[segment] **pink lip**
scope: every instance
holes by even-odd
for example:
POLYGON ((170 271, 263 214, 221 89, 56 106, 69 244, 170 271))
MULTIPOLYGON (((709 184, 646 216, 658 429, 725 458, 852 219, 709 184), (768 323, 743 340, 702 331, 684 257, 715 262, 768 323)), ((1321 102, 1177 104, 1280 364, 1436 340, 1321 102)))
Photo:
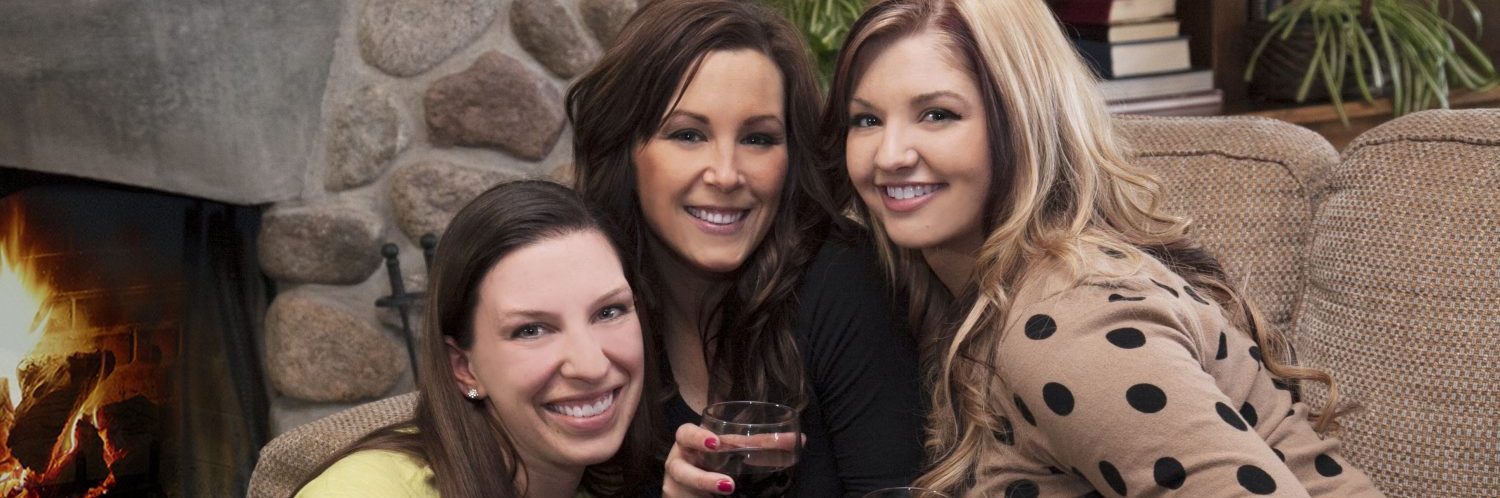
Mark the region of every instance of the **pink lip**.
POLYGON ((876 187, 885 207, 888 211, 900 213, 915 211, 930 201, 945 189, 946 185, 941 184, 912 183, 914 184, 899 184, 877 185, 876 187), (938 189, 926 195, 921 196, 909 199, 903 199, 899 200, 889 196, 887 193, 887 187, 923 186, 926 185, 939 185, 938 189))
POLYGON ((609 407, 599 414, 590 417, 582 418, 571 417, 553 412, 544 408, 541 410, 544 414, 569 431, 578 434, 592 434, 613 426, 623 392, 623 387, 615 389, 614 400, 609 407))
MULTIPOLYGON (((708 234, 724 236, 737 234, 744 227, 749 217, 749 213, 747 213, 734 222, 726 224, 715 224, 699 218, 691 213, 684 210, 684 214, 690 217, 700 230, 708 234)), ((742 209, 729 209, 725 208, 693 206, 695 208, 722 212, 727 211, 746 211, 742 209)))

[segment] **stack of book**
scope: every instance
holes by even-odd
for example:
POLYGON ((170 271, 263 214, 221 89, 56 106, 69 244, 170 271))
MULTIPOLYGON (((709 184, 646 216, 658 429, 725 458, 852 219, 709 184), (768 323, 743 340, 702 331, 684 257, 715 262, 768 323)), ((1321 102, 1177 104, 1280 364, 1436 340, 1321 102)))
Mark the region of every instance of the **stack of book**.
POLYGON ((1174 17, 1176 0, 1050 0, 1051 6, 1080 53, 1102 79, 1100 89, 1113 113, 1189 115, 1211 115, 1221 113, 1223 99, 1222 92, 1214 87, 1212 69, 1194 69, 1191 64, 1188 37, 1180 35, 1180 22, 1174 17))

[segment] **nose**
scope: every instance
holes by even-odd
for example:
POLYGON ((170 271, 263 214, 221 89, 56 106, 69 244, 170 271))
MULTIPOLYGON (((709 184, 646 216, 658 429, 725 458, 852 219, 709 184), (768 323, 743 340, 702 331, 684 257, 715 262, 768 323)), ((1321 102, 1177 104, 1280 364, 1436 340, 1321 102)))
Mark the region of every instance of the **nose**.
POLYGON ((739 188, 745 181, 738 160, 735 142, 726 140, 719 143, 709 154, 703 173, 703 181, 707 185, 726 192, 739 188))
POLYGON ((897 171, 915 166, 918 160, 918 153, 908 142, 900 126, 894 124, 890 124, 882 129, 881 140, 874 158, 874 166, 878 169, 889 172, 897 171))
POLYGON ((600 342, 595 338, 591 332, 585 329, 566 333, 567 339, 564 345, 563 362, 560 369, 560 373, 564 378, 593 382, 602 381, 608 373, 610 366, 610 362, 600 342))

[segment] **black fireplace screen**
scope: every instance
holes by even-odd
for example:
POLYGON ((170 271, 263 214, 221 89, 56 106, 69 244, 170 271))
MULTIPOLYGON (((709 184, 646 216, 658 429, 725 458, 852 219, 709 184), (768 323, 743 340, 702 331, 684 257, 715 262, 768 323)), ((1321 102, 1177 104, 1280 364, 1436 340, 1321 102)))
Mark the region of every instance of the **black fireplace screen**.
POLYGON ((255 263, 254 240, 260 210, 146 191, 72 181, 46 180, 0 171, 0 258, 0 471, 0 496, 235 496, 244 493, 257 450, 266 438, 266 399, 254 340, 266 305, 266 285, 255 263))

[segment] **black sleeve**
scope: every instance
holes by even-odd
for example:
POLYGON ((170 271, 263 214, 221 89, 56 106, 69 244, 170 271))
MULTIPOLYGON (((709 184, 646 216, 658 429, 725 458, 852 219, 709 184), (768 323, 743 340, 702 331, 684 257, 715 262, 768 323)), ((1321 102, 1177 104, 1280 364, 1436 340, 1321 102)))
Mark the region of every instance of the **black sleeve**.
POLYGON ((792 496, 813 497, 847 496, 856 498, 876 489, 908 485, 917 475, 924 459, 920 439, 926 406, 920 393, 916 343, 904 327, 897 326, 896 314, 872 248, 830 240, 810 264, 799 286, 796 332, 812 392, 802 428, 808 439, 799 464, 792 496))

